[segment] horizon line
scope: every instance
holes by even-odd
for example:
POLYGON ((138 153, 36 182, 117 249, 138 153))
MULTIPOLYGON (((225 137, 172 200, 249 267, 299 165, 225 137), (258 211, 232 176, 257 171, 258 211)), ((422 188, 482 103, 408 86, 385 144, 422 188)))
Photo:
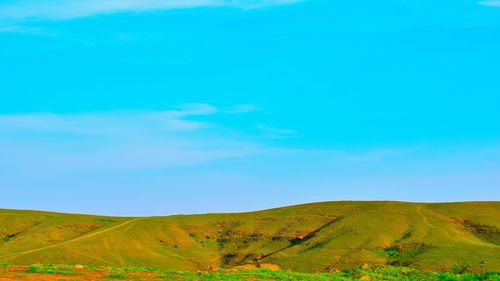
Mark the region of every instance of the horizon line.
POLYGON ((315 204, 334 203, 391 203, 414 204, 423 204, 427 205, 436 204, 453 204, 476 203, 500 203, 500 200, 482 200, 460 201, 426 201, 428 202, 416 201, 390 200, 335 200, 331 201, 319 201, 300 203, 289 205, 284 205, 280 206, 254 210, 244 211, 213 212, 201 213, 180 213, 176 214, 154 215, 138 216, 134 215, 130 216, 122 215, 109 215, 97 213, 87 213, 71 212, 55 211, 35 209, 27 209, 5 208, 0 207, 0 211, 9 211, 32 212, 50 213, 54 214, 71 215, 92 216, 99 217, 128 218, 132 219, 139 218, 168 217, 177 216, 197 216, 210 215, 233 214, 241 214, 261 212, 285 208, 297 207, 302 206, 315 204))

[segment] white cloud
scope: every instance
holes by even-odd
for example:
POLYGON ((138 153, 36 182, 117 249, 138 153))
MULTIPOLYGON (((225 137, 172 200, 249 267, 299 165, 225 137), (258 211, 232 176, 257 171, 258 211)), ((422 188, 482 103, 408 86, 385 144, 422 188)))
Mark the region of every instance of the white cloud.
POLYGON ((280 155, 299 155, 308 158, 314 158, 333 161, 337 161, 344 164, 348 163, 353 164, 358 164, 363 165, 364 163, 377 162, 388 160, 391 158, 397 158, 411 153, 422 148, 419 146, 414 147, 398 148, 378 148, 370 150, 356 151, 352 150, 328 149, 315 149, 311 148, 305 149, 291 149, 271 148, 267 150, 267 154, 280 155))
POLYGON ((104 133, 108 134, 113 133, 125 132, 156 131, 170 131, 191 130, 203 128, 211 125, 205 122, 188 120, 189 117, 198 116, 211 115, 217 113, 218 109, 210 105, 204 104, 189 104, 185 105, 181 105, 178 109, 162 111, 108 112, 94 113, 72 114, 65 115, 61 114, 43 113, 28 114, 6 115, 0 116, 0 129, 41 131, 94 134, 104 133))
POLYGON ((225 113, 233 114, 237 114, 254 112, 260 110, 260 108, 252 104, 241 104, 243 105, 239 105, 231 107, 225 110, 225 113))
POLYGON ((290 129, 274 128, 264 124, 257 124, 257 129, 258 129, 265 133, 268 138, 273 139, 287 139, 299 137, 299 132, 295 130, 290 129))
POLYGON ((409 151, 408 149, 381 149, 379 150, 369 151, 364 153, 358 154, 348 154, 344 155, 344 158, 349 161, 356 162, 362 162, 379 161, 388 157, 401 155, 409 151))
POLYGON ((25 168, 36 170, 64 171, 83 170, 125 170, 150 169, 197 165, 220 159, 253 155, 261 151, 258 145, 239 139, 232 139, 226 134, 229 129, 221 127, 218 124, 189 119, 212 115, 221 112, 217 108, 207 104, 189 104, 183 105, 174 110, 152 111, 108 112, 73 114, 34 113, 28 114, 0 115, 0 169, 8 169, 21 170, 25 168))
POLYGON ((42 29, 38 28, 34 28, 26 27, 15 25, 9 25, 7 26, 0 26, 0 33, 18 33, 35 34, 42 35, 40 34, 46 35, 50 34, 48 33, 42 29))
POLYGON ((65 20, 90 16, 123 12, 139 12, 163 10, 208 7, 232 7, 246 9, 260 8, 262 7, 295 3, 303 0, 37 0, 19 0, 0 5, 0 19, 18 20, 31 18, 40 19, 65 20))
POLYGON ((481 5, 488 6, 500 7, 500 0, 486 0, 488 1, 484 1, 480 2, 481 5))
MULTIPOLYGON (((303 157, 307 159, 331 159, 328 161, 353 162, 364 162, 377 161, 403 153, 401 150, 385 149, 360 153, 352 153, 335 150, 324 150, 283 148, 270 146, 265 139, 247 136, 240 130, 224 127, 220 124, 206 121, 207 117, 213 118, 215 114, 230 114, 228 110, 222 110, 207 104, 186 104, 172 110, 156 111, 134 111, 69 114, 39 113, 8 115, 0 115, 0 171, 7 174, 52 174, 62 172, 95 171, 135 171, 199 165, 231 158, 262 156, 269 156, 273 158, 292 157, 303 157)), ((277 139, 286 139, 298 137, 299 133, 295 130, 274 128, 260 123, 258 127, 266 138, 277 139)), ((232 111, 241 113, 250 112, 253 106, 235 106, 232 111)))

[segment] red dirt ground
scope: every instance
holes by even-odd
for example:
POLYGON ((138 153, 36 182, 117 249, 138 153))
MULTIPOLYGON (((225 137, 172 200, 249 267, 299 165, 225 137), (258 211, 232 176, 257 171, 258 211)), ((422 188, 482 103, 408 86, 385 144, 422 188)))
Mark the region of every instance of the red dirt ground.
MULTIPOLYGON (((104 280, 109 281, 114 279, 107 277, 110 273, 105 270, 93 269, 73 269, 74 275, 48 274, 44 274, 28 273, 29 266, 11 266, 9 267, 0 268, 0 281, 71 281, 99 281, 104 280)), ((129 280, 133 280, 137 279, 144 280, 162 280, 155 277, 155 274, 151 272, 138 272, 136 273, 129 273, 129 280)))

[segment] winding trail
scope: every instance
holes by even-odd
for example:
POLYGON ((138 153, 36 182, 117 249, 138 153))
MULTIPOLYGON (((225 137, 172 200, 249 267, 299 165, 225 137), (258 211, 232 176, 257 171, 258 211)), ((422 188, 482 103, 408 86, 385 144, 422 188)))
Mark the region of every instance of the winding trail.
POLYGON ((23 251, 9 254, 2 256, 0 256, 0 259, 8 258, 7 259, 17 256, 34 253, 36 252, 53 248, 76 242, 83 240, 103 234, 120 228, 142 219, 145 219, 143 218, 135 218, 116 225, 112 227, 100 230, 90 233, 84 235, 76 238, 59 243, 39 248, 23 251))
POLYGON ((422 206, 418 206, 416 210, 417 214, 420 215, 421 218, 425 225, 426 224, 428 226, 432 228, 436 228, 436 226, 435 226, 429 222, 427 218, 422 212, 422 208, 423 208, 422 206))

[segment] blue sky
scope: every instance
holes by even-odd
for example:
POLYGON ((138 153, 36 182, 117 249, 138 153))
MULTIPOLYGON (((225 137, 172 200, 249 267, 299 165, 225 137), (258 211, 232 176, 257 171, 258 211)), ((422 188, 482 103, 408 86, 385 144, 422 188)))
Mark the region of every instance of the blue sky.
POLYGON ((245 211, 313 201, 346 200, 461 201, 470 200, 500 200, 500 1, 446 0, 374 1, 288 0, 2 0, 0 10, 0 207, 121 215, 157 215, 164 214, 245 211))

